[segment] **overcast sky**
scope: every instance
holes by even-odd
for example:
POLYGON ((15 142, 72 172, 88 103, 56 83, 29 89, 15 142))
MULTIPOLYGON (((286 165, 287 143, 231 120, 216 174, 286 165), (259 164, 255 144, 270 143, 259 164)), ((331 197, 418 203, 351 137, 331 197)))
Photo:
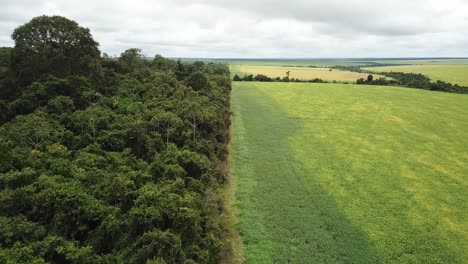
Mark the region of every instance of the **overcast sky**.
POLYGON ((41 14, 65 16, 76 21, 82 26, 90 28, 94 38, 99 42, 101 51, 116 56, 129 47, 141 48, 144 54, 151 56, 157 53, 164 56, 179 57, 279 58, 354 57, 401 57, 468 56, 468 0, 284 0, 280 1, 256 0, 81 0, 59 0, 51 1, 29 0, 0 0, 0 46, 13 46, 10 36, 14 28, 41 14))

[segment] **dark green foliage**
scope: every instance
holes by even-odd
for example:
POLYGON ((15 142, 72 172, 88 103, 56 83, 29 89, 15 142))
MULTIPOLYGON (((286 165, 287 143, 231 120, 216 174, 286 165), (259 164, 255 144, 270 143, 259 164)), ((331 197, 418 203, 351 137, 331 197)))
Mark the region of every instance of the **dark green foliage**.
POLYGON ((0 67, 2 67, 1 69, 5 70, 10 67, 10 61, 12 48, 6 47, 0 47, 0 67))
POLYGON ((267 76, 262 74, 259 74, 254 77, 254 81, 264 81, 262 82, 272 81, 272 79, 267 76))
POLYGON ((123 52, 118 59, 118 61, 120 64, 121 69, 124 73, 128 73, 134 71, 141 71, 147 68, 148 64, 148 63, 143 56, 140 49, 132 48, 123 52))
POLYGON ((158 54, 154 58, 152 62, 151 60, 150 66, 154 69, 165 71, 175 71, 177 67, 177 63, 175 61, 168 59, 165 58, 158 54))
POLYGON ((203 73, 198 71, 192 74, 187 78, 186 83, 189 87, 193 87, 191 88, 196 91, 201 91, 202 89, 206 89, 205 90, 210 88, 210 86, 209 82, 207 78, 203 73))
POLYGON ((245 74, 243 78, 240 78, 236 73, 234 77, 233 76, 233 81, 248 81, 253 82, 251 81, 266 82, 299 82, 320 83, 325 83, 327 82, 321 79, 317 78, 315 78, 310 80, 306 80, 291 78, 288 75, 282 78, 278 77, 272 78, 262 74, 258 74, 255 76, 251 74, 250 75, 246 75, 245 74))
POLYGON ((222 203, 215 190, 222 184, 226 172, 219 169, 219 164, 226 160, 229 122, 229 98, 231 86, 228 66, 198 62, 191 64, 173 61, 158 55, 149 63, 138 49, 128 49, 118 58, 98 57, 99 51, 88 30, 80 27, 74 22, 60 17, 38 17, 15 31, 15 47, 14 74, 0 77, 0 89, 5 83, 9 88, 0 93, 0 263, 218 263, 223 236, 220 218, 222 203), (71 52, 77 47, 59 46, 67 58, 57 57, 47 40, 53 33, 53 41, 75 36, 86 46, 75 55, 81 58, 69 67, 65 63, 76 54, 71 52), (38 64, 24 64, 24 54, 32 55, 38 64), (34 50, 36 43, 45 49, 34 50), (38 29, 39 35, 31 34, 38 29), (91 66, 89 58, 95 60, 91 66))
MULTIPOLYGON (((382 72, 378 74, 382 74, 393 79, 388 80, 384 78, 374 79, 372 75, 370 74, 367 79, 359 78, 361 79, 356 80, 356 84, 378 85, 401 86, 422 89, 455 93, 468 93, 468 87, 460 86, 456 84, 454 85, 438 80, 434 82, 431 82, 430 78, 422 74, 411 73, 395 72, 382 72)), ((332 68, 357 72, 366 72, 371 73, 368 71, 363 70, 358 66, 335 66, 332 68)), ((385 64, 379 65, 378 66, 385 66, 385 64)))
POLYGON ((58 16, 41 16, 32 19, 31 21, 15 29, 12 35, 12 37, 15 42, 15 46, 12 52, 11 62, 12 68, 16 74, 18 80, 24 84, 28 84, 35 80, 52 75, 59 77, 76 74, 89 74, 93 73, 98 65, 99 51, 97 42, 93 40, 89 29, 81 27, 75 22, 66 18, 58 16))
POLYGON ((138 249, 136 253, 131 260, 132 263, 140 263, 145 264, 149 260, 155 260, 155 258, 166 263, 181 263, 184 261, 183 252, 181 246, 182 243, 180 238, 169 231, 161 232, 163 231, 154 231, 143 234, 137 242, 138 249))
MULTIPOLYGON (((0 47, 0 100, 2 100, 9 99, 15 95, 17 91, 15 85, 15 81, 14 74, 10 66, 11 60, 11 56, 12 48, 4 47, 0 47)), ((0 112, 4 112, 5 110, 0 107, 0 112)), ((0 124, 2 120, 2 116, 0 116, 0 124)), ((0 105, 2 104, 0 101, 0 105)))
POLYGON ((438 91, 457 93, 468 93, 468 87, 463 87, 456 84, 454 85, 438 80, 436 82, 432 82, 427 76, 420 74, 409 73, 395 72, 385 72, 381 73, 390 77, 394 80, 387 80, 384 78, 380 78, 374 81, 372 77, 365 80, 361 78, 356 81, 357 84, 380 85, 394 85, 414 88, 438 91))

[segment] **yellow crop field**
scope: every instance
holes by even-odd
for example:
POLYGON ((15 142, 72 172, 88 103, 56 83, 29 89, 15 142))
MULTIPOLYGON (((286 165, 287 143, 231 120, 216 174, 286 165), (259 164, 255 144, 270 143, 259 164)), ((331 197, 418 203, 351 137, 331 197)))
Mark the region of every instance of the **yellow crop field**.
MULTIPOLYGON (((360 78, 367 78, 368 74, 366 73, 361 73, 332 69, 330 72, 330 68, 320 68, 298 67, 267 66, 245 65, 231 65, 231 71, 233 74, 237 74, 241 76, 248 74, 263 74, 269 77, 284 77, 289 70, 290 78, 296 78, 304 80, 308 80, 317 78, 329 81, 333 81, 334 80, 342 82, 354 82, 360 78)), ((385 77, 380 75, 374 75, 374 78, 385 77)))

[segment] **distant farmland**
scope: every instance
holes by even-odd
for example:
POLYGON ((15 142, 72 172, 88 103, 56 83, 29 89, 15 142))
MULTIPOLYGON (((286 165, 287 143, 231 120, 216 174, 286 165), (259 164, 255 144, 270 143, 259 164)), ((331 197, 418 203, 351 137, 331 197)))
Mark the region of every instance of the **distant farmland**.
POLYGON ((347 66, 368 65, 367 62, 358 61, 326 60, 313 60, 315 59, 307 60, 291 60, 293 59, 276 60, 272 59, 268 60, 264 60, 254 59, 252 60, 221 60, 221 61, 230 65, 231 66, 245 65, 260 66, 299 66, 306 67, 310 66, 323 67, 331 67, 336 65, 347 66))
POLYGON ((468 263, 466 245, 468 238, 468 180, 468 140, 466 136, 468 123, 468 96, 405 88, 336 84, 264 83, 234 82, 232 94, 233 119, 232 136, 232 172, 237 182, 237 205, 240 211, 238 228, 243 238, 247 263, 468 263))
MULTIPOLYGON (((231 70, 232 74, 238 74, 242 77, 243 75, 250 74, 256 75, 257 74, 261 74, 265 75, 269 77, 282 77, 286 76, 286 72, 290 71, 290 78, 306 80, 317 78, 328 81, 353 82, 360 78, 366 78, 370 74, 365 73, 361 73, 348 71, 345 71, 327 68, 294 67, 274 66, 245 65, 231 65, 231 70)), ((383 77, 385 76, 375 75, 374 78, 383 77)))
POLYGON ((433 81, 440 80, 454 84, 458 84, 462 86, 468 86, 468 65, 459 64, 449 65, 435 65, 437 64, 429 65, 410 65, 396 66, 374 67, 368 67, 363 69, 378 72, 388 72, 392 71, 397 72, 416 73, 420 73, 427 76, 433 80, 433 81))

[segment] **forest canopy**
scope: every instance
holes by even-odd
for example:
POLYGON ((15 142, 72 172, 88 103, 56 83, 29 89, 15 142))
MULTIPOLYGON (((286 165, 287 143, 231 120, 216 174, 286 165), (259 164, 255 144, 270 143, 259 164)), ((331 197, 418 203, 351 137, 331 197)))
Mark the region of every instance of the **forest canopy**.
POLYGON ((0 263, 218 263, 223 245, 223 236, 226 231, 221 219, 224 208, 218 189, 226 179, 226 165, 229 119, 229 100, 231 84, 227 65, 198 62, 190 63, 176 61, 157 55, 152 59, 146 59, 138 48, 126 50, 117 58, 101 53, 89 30, 66 18, 57 16, 40 16, 19 27, 13 32, 14 48, 0 48, 0 263))

